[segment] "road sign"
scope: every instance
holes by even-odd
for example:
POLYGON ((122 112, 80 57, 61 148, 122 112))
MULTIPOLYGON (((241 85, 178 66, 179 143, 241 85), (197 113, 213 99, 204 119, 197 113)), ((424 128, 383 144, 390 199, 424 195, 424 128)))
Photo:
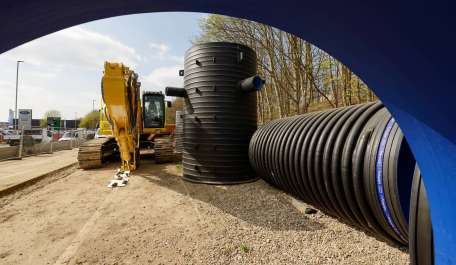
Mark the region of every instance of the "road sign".
POLYGON ((18 121, 19 129, 31 130, 32 128, 32 109, 19 109, 18 121))
POLYGON ((47 126, 55 130, 60 130, 61 124, 61 118, 59 117, 47 117, 47 126))

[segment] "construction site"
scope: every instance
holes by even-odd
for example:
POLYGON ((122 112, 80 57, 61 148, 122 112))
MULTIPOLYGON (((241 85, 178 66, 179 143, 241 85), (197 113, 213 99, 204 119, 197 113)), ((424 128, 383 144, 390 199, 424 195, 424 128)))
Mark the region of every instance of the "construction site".
MULTIPOLYGON (((101 86, 103 103, 99 113, 99 127, 95 135, 80 131, 68 140, 37 143, 21 129, 19 141, 0 148, 1 161, 0 191, 1 223, 0 262, 4 264, 372 264, 409 264, 409 238, 426 233, 426 214, 410 215, 426 209, 412 202, 419 197, 420 173, 409 147, 400 129, 383 104, 377 101, 274 120, 257 127, 256 98, 266 81, 256 72, 256 56, 253 50, 241 44, 224 42, 208 42, 194 45, 186 52, 184 69, 178 72, 184 78, 183 87, 166 87, 165 92, 143 90, 137 73, 122 63, 105 61, 101 86), (165 96, 183 98, 183 108, 175 112, 175 124, 168 124, 166 118, 173 104, 165 96), (413 229, 409 229, 410 222, 416 223, 413 229)), ((424 240, 417 243, 418 248, 433 241, 424 240)), ((413 251, 421 258, 422 253, 413 251)))
MULTIPOLYGON (((416 142, 419 132, 411 131, 406 114, 382 96, 377 96, 361 78, 329 54, 297 36, 257 22, 214 14, 203 14, 178 22, 185 28, 188 21, 199 25, 198 35, 186 46, 183 56, 170 54, 170 46, 160 42, 144 42, 137 30, 140 45, 131 47, 109 35, 102 35, 104 22, 74 27, 37 40, 0 57, 0 66, 14 59, 16 83, 0 80, 0 86, 15 87, 15 105, 9 109, 8 121, 0 124, 0 264, 348 264, 409 264, 418 265, 451 264, 452 258, 437 249, 450 249, 451 245, 442 247, 442 230, 448 217, 440 211, 435 205, 428 192, 437 188, 424 174, 440 167, 424 160, 416 142), (38 46, 60 47, 67 40, 76 42, 68 56, 73 59, 70 64, 38 46), (20 65, 43 71, 35 74, 28 69, 23 102, 18 103, 20 65), (57 75, 70 88, 90 83, 81 93, 61 91, 60 86, 54 87, 57 75), (33 60, 33 44, 50 60, 33 60), (34 83, 45 82, 52 93, 42 96, 47 91, 34 83), (47 96, 57 103, 45 112, 47 96), (144 75, 144 69, 152 65, 157 68, 144 75), (90 44, 82 47, 81 38, 90 44), (442 219, 435 219, 436 213, 442 215, 442 219)), ((122 17, 112 25, 129 27, 122 17)), ((444 140, 431 146, 444 150, 444 140)), ((12 99, 13 93, 0 91, 12 99)), ((139 27, 141 19, 132 22, 139 27)), ((176 21, 172 14, 168 21, 176 21)), ((119 30, 125 39, 131 39, 119 30)), ((162 32, 171 31, 164 26, 162 32)))

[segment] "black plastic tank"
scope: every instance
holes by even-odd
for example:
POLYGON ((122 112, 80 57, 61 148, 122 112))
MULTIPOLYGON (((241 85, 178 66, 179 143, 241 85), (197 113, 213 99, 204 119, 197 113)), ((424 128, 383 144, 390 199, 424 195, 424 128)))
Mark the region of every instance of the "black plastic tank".
POLYGON ((256 96, 255 91, 262 87, 263 81, 256 74, 256 53, 250 48, 240 44, 221 42, 213 42, 194 45, 185 53, 184 82, 186 105, 184 116, 183 167, 183 178, 188 181, 211 184, 234 184, 247 182, 257 179, 249 164, 248 153, 249 141, 257 127, 256 96))
POLYGON ((176 111, 175 118, 175 151, 178 153, 182 153, 183 147, 183 112, 181 111, 176 111))

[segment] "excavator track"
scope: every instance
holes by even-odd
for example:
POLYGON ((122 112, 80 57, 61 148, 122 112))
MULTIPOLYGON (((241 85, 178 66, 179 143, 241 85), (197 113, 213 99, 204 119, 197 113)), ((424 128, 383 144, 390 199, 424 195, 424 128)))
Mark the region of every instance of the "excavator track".
POLYGON ((109 138, 102 138, 90 140, 79 146, 78 159, 80 169, 89 169, 98 168, 102 167, 104 162, 105 162, 110 158, 116 153, 117 145, 114 137, 109 138))
POLYGON ((176 160, 176 156, 174 152, 174 147, 173 142, 171 138, 159 138, 154 140, 154 146, 155 162, 158 163, 165 163, 172 162, 176 160))

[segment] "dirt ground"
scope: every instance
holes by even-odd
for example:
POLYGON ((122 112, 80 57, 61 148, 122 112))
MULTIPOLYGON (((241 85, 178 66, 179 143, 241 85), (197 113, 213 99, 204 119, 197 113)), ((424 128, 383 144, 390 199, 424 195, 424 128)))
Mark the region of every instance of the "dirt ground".
POLYGON ((33 190, 24 190, 14 196, 15 200, 0 199, 8 202, 0 205, 0 264, 370 264, 408 264, 408 255, 404 250, 400 250, 343 224, 319 212, 313 215, 304 214, 306 205, 271 187, 261 180, 254 183, 232 186, 214 186, 193 184, 180 180, 181 166, 176 164, 156 165, 151 161, 144 161, 140 170, 135 173, 127 187, 109 190, 106 186, 114 173, 115 164, 99 170, 83 171, 78 169, 66 176, 60 176, 52 182, 48 181, 33 190))
POLYGON ((21 160, 16 160, 0 161, 0 195, 6 189, 8 189, 14 186, 39 177, 48 173, 71 165, 77 163, 77 159, 78 149, 73 149, 71 150, 64 150, 56 152, 52 154, 43 154, 25 157, 21 160))

